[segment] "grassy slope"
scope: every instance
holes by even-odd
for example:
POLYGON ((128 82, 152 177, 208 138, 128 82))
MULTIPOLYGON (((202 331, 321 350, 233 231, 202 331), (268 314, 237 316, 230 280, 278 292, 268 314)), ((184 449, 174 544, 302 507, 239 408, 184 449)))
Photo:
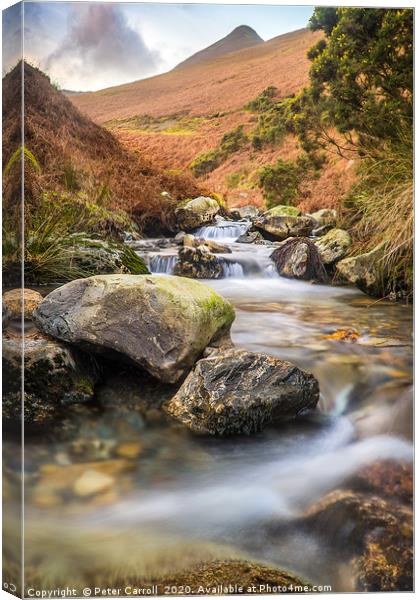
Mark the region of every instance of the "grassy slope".
MULTIPOLYGON (((183 199, 199 192, 199 188, 190 179, 166 174, 151 164, 143 156, 128 149, 108 130, 100 126, 84 115, 60 92, 51 85, 49 78, 37 69, 25 64, 24 74, 25 86, 25 145, 35 156, 41 167, 41 171, 38 175, 26 169, 27 184, 32 184, 34 200, 41 192, 64 190, 64 173, 71 166, 81 191, 85 191, 91 200, 106 186, 111 205, 143 212, 157 210, 162 203, 161 191, 170 192, 175 199, 183 199)), ((16 126, 19 121, 17 112, 19 108, 16 102, 21 83, 21 63, 3 79, 3 110, 5 116, 3 134, 3 159, 4 165, 21 144, 16 126)))
MULTIPOLYGON (((200 152, 214 148, 224 133, 243 123, 247 132, 255 126, 256 116, 244 111, 243 107, 269 85, 277 86, 281 97, 297 92, 308 80, 309 61, 306 56, 307 51, 319 38, 321 34, 304 29, 278 37, 257 46, 229 54, 209 62, 172 71, 163 75, 97 92, 72 96, 71 101, 98 122, 106 125, 130 148, 139 149, 163 169, 185 169, 200 152), (149 122, 145 122, 144 115, 150 115, 149 122)), ((233 155, 216 170, 199 179, 204 186, 226 196, 230 205, 241 205, 252 202, 258 204, 263 202, 261 192, 253 186, 256 170, 264 164, 273 162, 278 158, 295 158, 299 153, 295 138, 288 137, 281 148, 267 148, 257 154, 249 145, 233 155), (230 173, 236 173, 240 182, 231 183, 230 173)), ((333 163, 325 168, 320 178, 304 191, 300 199, 301 206, 307 209, 336 205, 338 199, 348 188, 354 176, 345 161, 332 157, 333 163)))

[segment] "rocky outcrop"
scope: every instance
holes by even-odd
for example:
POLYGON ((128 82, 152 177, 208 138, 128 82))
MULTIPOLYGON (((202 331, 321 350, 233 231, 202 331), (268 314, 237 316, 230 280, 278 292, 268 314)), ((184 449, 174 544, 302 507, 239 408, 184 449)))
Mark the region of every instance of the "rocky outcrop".
POLYGON ((268 423, 289 420, 305 410, 315 408, 319 398, 318 381, 309 373, 305 372, 288 362, 280 360, 263 353, 256 353, 238 349, 228 348, 214 353, 198 362, 177 393, 165 406, 168 413, 196 433, 218 435, 241 434, 250 434, 260 430, 268 423))
POLYGON ((316 246, 312 241, 307 238, 290 238, 282 243, 271 255, 271 258, 275 264, 278 272, 281 276, 305 280, 309 280, 321 283, 327 281, 327 275, 316 246))
POLYGON ((38 307, 34 314, 36 322, 43 331, 56 338, 101 354, 127 360, 145 370, 158 379, 167 382, 175 382, 187 373, 209 343, 227 334, 235 315, 232 305, 206 285, 185 278, 166 276, 103 275, 73 281, 51 292, 38 307))
POLYGON ((196 279, 217 279, 223 276, 223 268, 221 263, 215 255, 209 250, 207 246, 201 245, 197 247, 184 247, 179 250, 178 255, 178 261, 175 266, 174 271, 174 275, 196 279))
POLYGON ((175 210, 175 214, 178 228, 185 231, 190 231, 201 226, 212 222, 217 214, 219 213, 220 207, 218 203, 215 199, 208 197, 201 196, 199 197, 188 201, 175 210))
POLYGON ((341 279, 346 282, 353 284, 366 293, 374 295, 380 295, 382 286, 381 276, 377 264, 382 259, 383 253, 381 247, 378 247, 367 253, 352 257, 346 258, 338 262, 336 266, 337 271, 341 279))
MULTIPOLYGON (((35 330, 24 335, 24 391, 23 416, 26 423, 39 425, 50 421, 63 413, 66 405, 87 402, 93 397, 94 387, 98 377, 98 371, 93 361, 86 355, 35 330)), ((3 334, 3 415, 6 420, 20 421, 22 411, 21 385, 22 336, 13 330, 5 330, 3 334)))
POLYGON ((351 238, 347 231, 335 228, 329 231, 319 239, 315 243, 319 251, 322 260, 324 264, 329 265, 334 263, 344 258, 348 252, 352 242, 351 238))
POLYGON ((305 216, 299 216, 295 215, 291 212, 285 214, 283 210, 288 209, 298 211, 293 207, 275 207, 258 218, 254 222, 255 227, 263 232, 263 234, 271 239, 282 241, 290 237, 305 237, 309 236, 313 228, 314 222, 311 217, 305 216))

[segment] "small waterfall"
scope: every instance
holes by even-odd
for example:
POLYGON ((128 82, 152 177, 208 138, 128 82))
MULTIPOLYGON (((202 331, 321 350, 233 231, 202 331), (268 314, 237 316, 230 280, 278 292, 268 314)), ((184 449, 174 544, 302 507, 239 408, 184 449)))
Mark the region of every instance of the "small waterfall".
POLYGON ((243 278, 244 276, 244 271, 242 265, 236 262, 230 262, 224 261, 222 267, 223 265, 223 277, 243 278))
POLYGON ((151 273, 160 274, 173 274, 174 268, 178 260, 178 255, 157 254, 147 257, 147 265, 151 273))
POLYGON ((251 224, 249 221, 241 221, 237 222, 220 220, 214 225, 204 226, 194 232, 195 237, 203 239, 211 239, 220 241, 233 242, 235 241, 248 230, 251 224))

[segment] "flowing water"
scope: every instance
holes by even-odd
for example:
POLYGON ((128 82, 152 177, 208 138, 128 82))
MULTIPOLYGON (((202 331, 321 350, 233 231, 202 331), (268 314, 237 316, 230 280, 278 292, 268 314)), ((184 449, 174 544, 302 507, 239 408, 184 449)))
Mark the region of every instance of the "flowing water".
MULTIPOLYGON (((138 392, 112 373, 104 396, 111 398, 111 409, 77 413, 65 436, 43 441, 27 440, 27 494, 28 558, 42 545, 57 572, 94 560, 98 571, 123 573, 139 582, 144 574, 177 570, 202 559, 242 556, 287 568, 319 584, 330 584, 335 591, 351 591, 353 585, 344 560, 315 533, 303 529, 298 520, 305 509, 329 491, 340 488, 346 480, 376 460, 391 459, 407 463, 412 460, 411 431, 411 345, 412 317, 410 307, 374 301, 354 289, 317 285, 278 277, 269 256, 272 249, 266 246, 239 244, 234 239, 246 230, 224 222, 198 230, 197 235, 229 244, 233 253, 221 255, 225 278, 204 282, 233 302, 237 313, 231 334, 235 345, 287 359, 313 372, 320 382, 321 396, 318 412, 284 426, 274 426, 253 437, 224 439, 197 438, 166 419, 151 419, 129 409, 131 395, 138 392), (38 476, 46 462, 65 472, 69 464, 113 458, 121 443, 139 443, 138 457, 127 459, 131 467, 116 475, 115 489, 94 499, 74 497, 69 479, 54 489, 54 475, 38 476), (355 329, 361 334, 356 344, 330 339, 337 329, 355 329), (279 536, 272 534, 272 526, 283 528, 279 536), (60 499, 47 505, 48 494, 60 499)), ((141 251, 153 272, 171 274, 176 258, 176 245, 157 251, 141 251)))

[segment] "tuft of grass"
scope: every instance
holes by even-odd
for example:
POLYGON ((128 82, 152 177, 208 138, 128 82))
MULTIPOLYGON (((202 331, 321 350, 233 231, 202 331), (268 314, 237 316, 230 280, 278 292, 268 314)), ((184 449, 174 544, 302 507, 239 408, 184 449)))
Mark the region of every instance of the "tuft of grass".
POLYGON ((346 200, 347 213, 346 224, 351 227, 352 236, 356 241, 352 254, 368 252, 377 247, 381 248, 380 257, 375 266, 382 282, 378 295, 411 298, 413 291, 414 196, 413 169, 413 142, 411 126, 407 125, 406 131, 400 131, 398 143, 378 150, 365 157, 361 162, 359 169, 359 181, 353 188, 346 200))

